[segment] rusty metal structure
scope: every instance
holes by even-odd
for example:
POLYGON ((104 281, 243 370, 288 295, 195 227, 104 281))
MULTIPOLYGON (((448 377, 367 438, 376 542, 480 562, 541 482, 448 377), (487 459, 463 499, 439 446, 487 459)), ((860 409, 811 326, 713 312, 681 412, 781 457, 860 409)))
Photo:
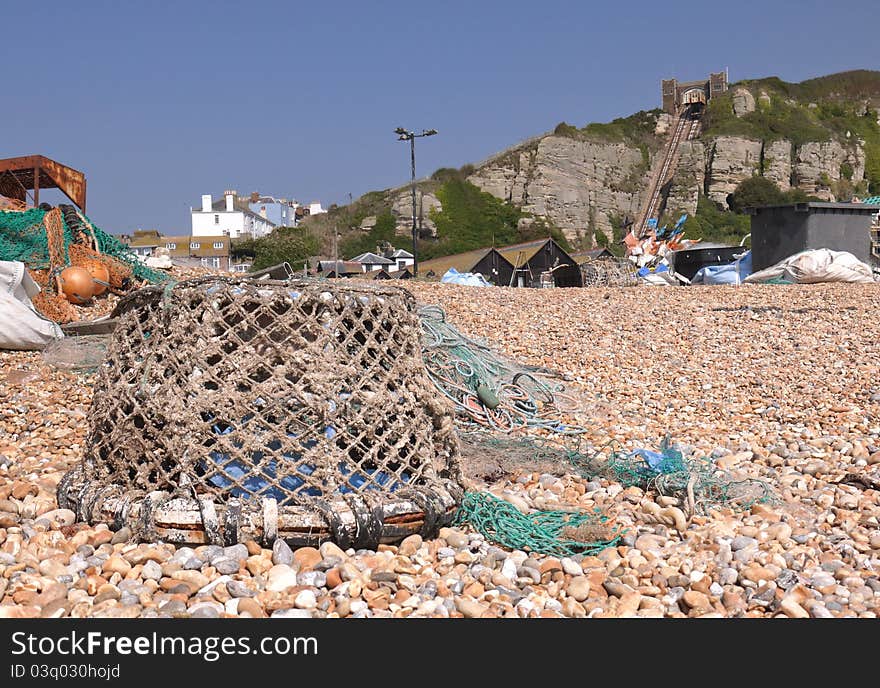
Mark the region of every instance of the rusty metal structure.
POLYGON ((27 204, 30 192, 33 206, 39 206, 40 189, 55 188, 60 189, 82 212, 86 212, 86 179, 84 173, 61 163, 41 155, 32 155, 0 159, 0 194, 27 204))

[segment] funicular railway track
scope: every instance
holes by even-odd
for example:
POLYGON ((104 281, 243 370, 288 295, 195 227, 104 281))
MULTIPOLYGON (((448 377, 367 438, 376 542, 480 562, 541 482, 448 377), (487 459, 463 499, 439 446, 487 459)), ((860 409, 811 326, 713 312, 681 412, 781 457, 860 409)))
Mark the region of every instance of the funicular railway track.
POLYGON ((636 227, 636 235, 640 237, 645 234, 647 221, 657 216, 660 206, 663 187, 670 178, 674 174, 679 155, 679 148, 682 141, 695 139, 699 133, 700 127, 699 112, 694 105, 689 104, 681 108, 672 134, 666 146, 662 163, 653 176, 650 194, 648 201, 636 227))

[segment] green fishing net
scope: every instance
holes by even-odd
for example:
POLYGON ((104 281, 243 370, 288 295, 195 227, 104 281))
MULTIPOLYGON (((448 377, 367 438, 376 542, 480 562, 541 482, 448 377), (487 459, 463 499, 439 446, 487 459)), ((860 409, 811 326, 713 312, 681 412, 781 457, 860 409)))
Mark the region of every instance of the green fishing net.
MULTIPOLYGON (((48 211, 41 208, 31 208, 23 211, 0 211, 0 261, 20 261, 33 269, 48 269, 50 265, 48 240, 43 220, 48 211)), ((107 233, 92 223, 90 219, 70 206, 59 206, 62 210, 63 233, 65 258, 69 260, 67 250, 79 232, 89 229, 87 234, 93 232, 99 253, 110 256, 127 265, 137 278, 153 283, 169 282, 170 276, 150 268, 141 262, 127 246, 114 236, 107 233)))

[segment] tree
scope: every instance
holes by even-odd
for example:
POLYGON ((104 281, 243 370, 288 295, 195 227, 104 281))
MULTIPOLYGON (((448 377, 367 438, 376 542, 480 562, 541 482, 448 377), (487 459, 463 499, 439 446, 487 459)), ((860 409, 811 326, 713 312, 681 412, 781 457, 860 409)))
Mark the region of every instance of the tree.
POLYGON ((782 204, 788 202, 786 196, 773 181, 762 176, 754 176, 740 182, 733 193, 727 196, 728 207, 734 212, 742 213, 746 208, 782 204))
POLYGON ((359 232, 346 238, 339 246, 340 257, 351 258, 365 252, 375 252, 379 244, 386 242, 393 245, 398 241, 407 242, 406 236, 396 238, 396 219, 389 208, 376 216, 376 224, 365 234, 359 232))
POLYGON ((244 242, 237 250, 246 256, 251 250, 254 257, 252 270, 258 270, 285 262, 290 263, 295 270, 302 262, 320 252, 320 240, 308 231, 300 228, 286 227, 278 227, 268 235, 255 240, 249 244, 244 242))

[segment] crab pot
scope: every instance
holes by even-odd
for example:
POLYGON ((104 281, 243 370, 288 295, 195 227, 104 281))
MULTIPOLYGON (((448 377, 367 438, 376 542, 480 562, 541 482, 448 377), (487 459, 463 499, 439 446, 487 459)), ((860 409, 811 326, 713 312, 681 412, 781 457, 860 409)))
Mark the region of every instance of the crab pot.
POLYGON ((297 546, 332 539, 342 546, 372 546, 418 532, 427 535, 451 520, 461 493, 458 448, 451 409, 429 382, 421 356, 418 319, 412 295, 402 288, 317 281, 267 281, 238 278, 206 278, 178 283, 170 288, 150 287, 126 297, 117 308, 119 320, 96 384, 84 459, 59 485, 59 500, 88 521, 130 525, 142 538, 191 543, 230 543, 251 537, 267 544, 280 535, 297 546))

